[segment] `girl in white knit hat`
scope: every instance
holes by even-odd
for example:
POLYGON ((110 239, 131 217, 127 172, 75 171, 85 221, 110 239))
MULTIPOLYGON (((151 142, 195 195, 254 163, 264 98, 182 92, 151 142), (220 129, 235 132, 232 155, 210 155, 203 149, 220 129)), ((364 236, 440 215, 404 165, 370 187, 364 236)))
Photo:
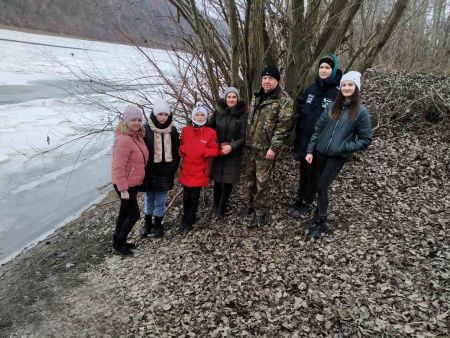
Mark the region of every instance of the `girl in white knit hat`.
POLYGON ((153 109, 148 123, 144 125, 145 131, 145 136, 144 140, 149 151, 150 157, 146 167, 145 178, 141 189, 145 192, 144 204, 145 220, 144 226, 140 230, 140 237, 145 239, 154 228, 155 237, 163 237, 165 232, 164 229, 163 219, 168 191, 172 189, 174 185, 174 177, 180 162, 180 157, 178 153, 179 145, 179 134, 172 122, 173 116, 169 104, 165 100, 159 99, 154 102, 153 109))
POLYGON ((305 159, 310 165, 315 160, 319 176, 317 188, 318 198, 317 207, 314 217, 303 225, 309 228, 308 238, 318 238, 330 228, 326 222, 329 199, 328 200, 329 187, 344 165, 353 153, 365 149, 371 143, 372 135, 370 116, 367 108, 360 104, 361 74, 356 71, 350 71, 342 76, 340 83, 340 91, 335 101, 326 108, 316 124, 314 133, 311 138, 308 145, 305 159))

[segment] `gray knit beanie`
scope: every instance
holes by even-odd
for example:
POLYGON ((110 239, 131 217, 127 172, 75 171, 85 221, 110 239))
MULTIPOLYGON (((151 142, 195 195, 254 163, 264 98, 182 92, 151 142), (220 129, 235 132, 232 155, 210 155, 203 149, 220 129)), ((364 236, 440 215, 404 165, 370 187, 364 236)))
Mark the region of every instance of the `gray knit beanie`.
POLYGON ((237 88, 233 87, 229 87, 225 89, 223 94, 223 98, 226 99, 227 95, 230 93, 234 93, 237 97, 238 101, 240 98, 239 90, 237 88))

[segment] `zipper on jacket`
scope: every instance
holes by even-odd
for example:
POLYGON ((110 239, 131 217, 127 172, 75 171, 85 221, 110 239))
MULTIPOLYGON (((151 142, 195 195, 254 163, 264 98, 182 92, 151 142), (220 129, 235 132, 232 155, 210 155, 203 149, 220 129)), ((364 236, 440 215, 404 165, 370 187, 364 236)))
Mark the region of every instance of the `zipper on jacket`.
POLYGON ((325 151, 328 151, 328 149, 331 143, 335 133, 337 127, 341 118, 342 114, 343 113, 341 113, 334 127, 332 134, 328 143, 325 151))

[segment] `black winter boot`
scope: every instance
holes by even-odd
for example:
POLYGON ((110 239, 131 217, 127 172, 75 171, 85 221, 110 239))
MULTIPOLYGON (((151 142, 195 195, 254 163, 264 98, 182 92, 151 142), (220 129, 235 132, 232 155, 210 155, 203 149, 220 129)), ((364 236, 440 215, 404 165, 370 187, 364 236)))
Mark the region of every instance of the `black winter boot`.
POLYGON ((118 255, 125 256, 133 256, 134 253, 126 246, 126 239, 121 239, 116 236, 114 236, 114 244, 113 242, 114 253, 118 255))
POLYGON ((224 184, 224 186, 221 198, 219 205, 218 213, 220 218, 224 217, 226 209, 227 208, 229 199, 232 191, 233 185, 229 184, 224 184))
POLYGON ((264 220, 264 216, 262 215, 255 214, 254 218, 253 219, 249 225, 248 224, 247 228, 251 229, 259 227, 262 225, 264 220))
POLYGON ((310 204, 304 203, 300 203, 299 205, 293 208, 289 209, 289 216, 293 217, 294 218, 300 218, 304 215, 311 213, 313 206, 310 204))
POLYGON ((239 215, 242 219, 243 218, 247 216, 254 215, 255 213, 255 209, 252 207, 247 206, 243 208, 239 211, 239 215))
POLYGON ((219 212, 219 206, 222 193, 222 183, 214 182, 213 195, 213 201, 212 214, 215 219, 217 219, 220 217, 219 212))
POLYGON ((219 205, 214 204, 212 208, 212 214, 215 219, 218 219, 220 216, 220 212, 219 205))
POLYGON ((159 217, 155 216, 155 238, 160 238, 164 236, 164 226, 162 222, 163 218, 164 217, 159 217))
POLYGON ((309 239, 313 239, 321 237, 321 235, 325 233, 329 230, 329 226, 326 222, 326 218, 316 215, 317 219, 315 224, 310 230, 307 235, 308 240, 309 239))
POLYGON ((145 217, 145 221, 144 225, 140 230, 140 237, 143 238, 147 238, 148 234, 150 234, 153 228, 152 219, 152 215, 147 215, 146 213, 145 217))

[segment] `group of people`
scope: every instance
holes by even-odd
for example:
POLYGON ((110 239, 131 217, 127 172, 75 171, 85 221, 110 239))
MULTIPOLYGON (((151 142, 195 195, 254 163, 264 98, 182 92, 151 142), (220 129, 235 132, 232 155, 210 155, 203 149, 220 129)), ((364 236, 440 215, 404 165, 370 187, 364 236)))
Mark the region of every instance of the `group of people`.
POLYGON ((163 220, 168 191, 173 188, 176 173, 180 167, 179 182, 183 188, 183 213, 179 229, 181 233, 186 234, 193 229, 197 217, 201 188, 207 186, 210 178, 213 182, 212 216, 217 220, 224 217, 233 187, 240 179, 243 155, 247 154, 244 166, 248 197, 247 203, 240 212, 242 217, 250 216, 251 220, 246 224, 250 229, 266 224, 270 201, 270 186, 277 157, 290 136, 295 122, 295 152, 300 162, 299 186, 295 202, 289 205, 288 212, 291 217, 299 218, 312 213, 316 203, 313 217, 303 224, 309 229, 308 238, 318 238, 328 230, 327 217, 330 185, 354 152, 365 149, 371 142, 371 126, 369 112, 360 102, 361 74, 353 70, 342 75, 335 54, 330 54, 319 60, 317 78, 298 99, 295 109, 293 101, 280 84, 280 71, 274 66, 266 66, 261 75, 261 88, 254 94, 249 106, 241 99, 238 88, 228 87, 219 101, 213 114, 209 116, 207 108, 201 103, 196 103, 192 111, 190 123, 181 129, 181 137, 172 122, 173 115, 168 103, 163 100, 154 101, 153 110, 147 122, 143 124, 143 111, 134 105, 126 108, 116 130, 113 148, 112 181, 121 202, 115 230, 113 248, 117 254, 128 256, 133 254, 134 243, 127 243, 128 234, 140 217, 137 196, 139 191, 144 192, 144 205, 145 221, 139 235, 144 238, 154 231, 155 238, 164 236, 163 220))

